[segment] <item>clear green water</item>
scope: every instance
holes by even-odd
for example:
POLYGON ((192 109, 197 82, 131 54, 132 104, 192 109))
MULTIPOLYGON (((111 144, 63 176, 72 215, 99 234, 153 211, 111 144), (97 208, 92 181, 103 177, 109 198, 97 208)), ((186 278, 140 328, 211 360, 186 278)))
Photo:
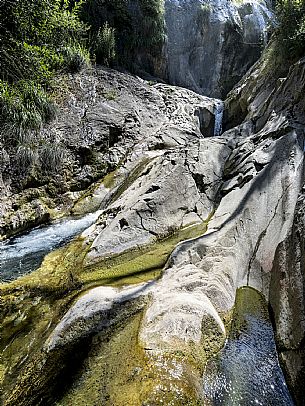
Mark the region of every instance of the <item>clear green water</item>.
POLYGON ((253 289, 245 287, 238 290, 230 333, 225 346, 221 352, 208 363, 204 374, 203 385, 205 404, 216 406, 246 406, 250 405, 273 406, 289 406, 294 404, 286 385, 284 376, 279 364, 272 326, 268 314, 267 304, 261 294, 253 289))

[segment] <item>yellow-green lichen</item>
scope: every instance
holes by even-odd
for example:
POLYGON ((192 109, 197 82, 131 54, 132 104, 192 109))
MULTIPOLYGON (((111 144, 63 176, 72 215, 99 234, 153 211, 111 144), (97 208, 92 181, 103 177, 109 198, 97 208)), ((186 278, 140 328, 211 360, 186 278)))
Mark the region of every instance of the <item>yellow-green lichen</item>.
POLYGON ((115 331, 97 334, 93 339, 90 352, 79 373, 71 387, 57 403, 56 406, 76 405, 74 406, 91 405, 140 406, 144 404, 149 405, 194 405, 199 404, 196 399, 196 391, 189 387, 189 380, 187 368, 182 371, 182 376, 173 377, 169 372, 177 369, 176 355, 171 354, 155 355, 148 355, 139 341, 138 334, 143 314, 139 313, 116 327, 115 331), (159 366, 162 361, 162 367, 159 366))
POLYGON ((116 169, 108 174, 101 180, 91 185, 81 196, 76 202, 70 212, 76 215, 81 215, 98 210, 107 194, 107 190, 114 192, 111 196, 109 193, 109 204, 118 199, 124 191, 128 189, 130 186, 139 176, 151 159, 146 157, 137 164, 133 170, 129 173, 127 177, 122 175, 119 176, 118 170, 122 164, 121 162, 116 169))
POLYGON ((252 315, 264 320, 269 321, 269 316, 267 304, 265 299, 263 295, 255 289, 248 286, 237 289, 233 313, 232 321, 229 338, 233 339, 239 336, 240 332, 244 329, 247 323, 246 318, 247 315, 252 315))
POLYGON ((107 284, 115 282, 117 278, 129 276, 139 276, 145 272, 149 272, 154 271, 158 273, 163 269, 168 259, 170 254, 178 243, 184 240, 196 237, 203 234, 206 230, 206 223, 200 223, 177 231, 172 235, 166 238, 159 240, 152 244, 120 254, 120 255, 107 258, 96 264, 85 268, 85 272, 81 275, 80 280, 84 283, 92 283, 96 282, 100 284, 107 284))
MULTIPOLYGON (((118 186, 114 192, 110 202, 108 203, 111 203, 115 201, 133 184, 140 176, 146 167, 152 160, 151 158, 147 157, 145 157, 138 163, 118 186)), ((110 180, 111 182, 111 177, 110 180)))
POLYGON ((107 191, 115 187, 117 173, 117 169, 115 171, 108 173, 103 179, 96 182, 89 187, 81 196, 75 203, 72 209, 71 208, 71 213, 78 215, 83 215, 95 211, 99 209, 101 204, 107 193, 107 191))
MULTIPOLYGON (((16 290, 5 295, 1 294, 0 300, 1 328, 0 344, 1 358, 0 368, 3 372, 2 387, 3 392, 6 396, 4 404, 10 405, 21 404, 26 404, 16 400, 15 395, 11 394, 13 388, 15 388, 15 394, 21 391, 31 391, 34 387, 38 385, 37 378, 37 368, 33 368, 33 364, 35 365, 40 364, 44 365, 46 361, 45 357, 41 354, 41 348, 50 333, 68 308, 69 295, 60 299, 55 300, 52 296, 47 297, 43 296, 39 296, 37 291, 28 291, 16 290), (25 381, 29 387, 25 387, 25 381)), ((40 380, 46 379, 47 377, 40 376, 40 380)), ((51 363, 47 369, 51 371, 51 363)))
MULTIPOLYGON (((23 399, 25 390, 32 391, 30 387, 26 389, 26 385, 34 387, 41 364, 46 365, 48 356, 41 352, 41 348, 52 330, 66 311, 81 293, 96 285, 110 285, 119 286, 127 284, 137 283, 158 277, 175 245, 180 241, 203 234, 207 225, 203 223, 179 231, 170 236, 153 244, 103 261, 86 269, 83 264, 84 259, 90 247, 81 238, 77 239, 65 247, 55 251, 48 255, 38 270, 13 282, 0 285, 0 294, 1 334, 0 347, 2 351, 2 359, 0 368, 3 376, 3 387, 4 393, 10 393, 13 387, 15 395, 10 398, 15 400, 7 404, 12 406, 16 399, 23 399)), ((49 371, 45 365, 43 371, 47 378, 39 380, 41 385, 49 385, 49 379, 56 379, 52 375, 57 373, 52 360, 48 360, 54 368, 49 371)), ((165 377, 152 379, 155 384, 165 377)))

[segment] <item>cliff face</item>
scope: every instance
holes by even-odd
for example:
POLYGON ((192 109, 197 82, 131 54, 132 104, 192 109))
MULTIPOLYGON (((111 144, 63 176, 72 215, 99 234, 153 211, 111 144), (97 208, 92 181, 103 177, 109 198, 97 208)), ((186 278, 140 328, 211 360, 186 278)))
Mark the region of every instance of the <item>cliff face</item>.
MULTIPOLYGON (((299 193, 296 206, 291 206, 293 217, 293 222, 289 228, 288 234, 282 235, 279 245, 274 245, 276 251, 272 266, 269 293, 270 306, 274 315, 275 331, 281 361, 288 375, 290 383, 295 389, 298 403, 302 405, 302 386, 304 382, 304 266, 303 217, 304 202, 302 188, 304 180, 302 174, 298 185, 299 193)), ((304 58, 299 61, 288 69, 284 64, 280 67, 271 61, 277 59, 271 44, 266 57, 256 64, 234 90, 230 93, 226 102, 227 106, 226 121, 229 126, 243 119, 254 127, 257 132, 261 132, 270 117, 278 118, 301 136, 304 137, 304 90, 305 86, 304 77, 305 62, 304 58)))
POLYGON ((224 98, 227 94, 259 57, 267 41, 268 33, 273 23, 273 16, 268 2, 247 1, 235 2, 218 0, 206 1, 199 0, 177 1, 165 0, 165 17, 167 38, 166 47, 166 64, 168 71, 168 79, 170 83, 188 88, 202 94, 214 97, 224 98))
POLYGON ((305 286, 304 261, 304 194, 302 189, 299 195, 294 218, 294 222, 289 233, 283 242, 281 242, 277 248, 273 265, 269 298, 271 307, 274 313, 275 329, 280 358, 288 375, 290 385, 294 388, 298 396, 299 403, 302 404, 302 395, 305 376, 304 364, 305 356, 304 340, 305 326, 305 309, 304 290, 305 286))
POLYGON ((156 0, 149 2, 142 0, 117 2, 105 1, 101 2, 92 1, 88 11, 92 14, 91 18, 94 25, 97 21, 104 23, 108 22, 116 31, 118 63, 124 66, 132 67, 136 72, 147 73, 160 78, 171 84, 185 87, 198 93, 212 97, 225 98, 226 95, 261 55, 274 24, 274 18, 270 0, 246 0, 238 1, 216 0, 156 0))

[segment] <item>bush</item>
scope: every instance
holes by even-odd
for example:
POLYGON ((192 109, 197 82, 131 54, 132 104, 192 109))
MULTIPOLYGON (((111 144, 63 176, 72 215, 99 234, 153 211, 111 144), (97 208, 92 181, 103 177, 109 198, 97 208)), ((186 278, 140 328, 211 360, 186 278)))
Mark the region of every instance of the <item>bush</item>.
POLYGON ((61 50, 63 57, 63 65, 65 69, 69 72, 75 73, 80 71, 90 65, 90 56, 89 52, 85 47, 78 43, 70 44, 69 46, 65 47, 61 50))
POLYGON ((48 121, 55 117, 56 112, 56 108, 43 89, 40 85, 32 81, 21 81, 11 84, 0 80, 0 126, 3 139, 2 142, 16 144, 27 141, 31 136, 32 132, 36 132, 40 130, 43 123, 48 121))
POLYGON ((20 145, 17 150, 16 158, 16 162, 18 166, 19 171, 24 174, 29 173, 34 166, 38 159, 37 153, 35 149, 34 150, 31 146, 25 145, 20 145))
POLYGON ((26 149, 18 149, 17 154, 22 162, 27 162, 26 156, 30 157, 28 150, 32 144, 31 138, 36 137, 43 124, 55 116, 56 110, 54 105, 46 93, 52 85, 52 80, 57 72, 65 71, 76 72, 90 64, 89 51, 83 46, 88 29, 79 16, 79 11, 82 4, 82 0, 72 4, 67 0, 0 0, 0 131, 3 144, 17 146, 26 143, 26 149))
POLYGON ((278 45, 290 59, 301 57, 305 54, 305 0, 276 0, 276 12, 279 24, 276 33, 278 45))
POLYGON ((16 42, 11 41, 10 48, 2 49, 2 77, 6 79, 7 82, 12 83, 29 79, 45 86, 49 85, 55 73, 63 67, 64 61, 63 55, 62 55, 56 50, 43 46, 31 45, 26 42, 16 42))
POLYGON ((94 45, 94 52, 97 62, 104 64, 108 66, 114 61, 116 53, 115 49, 116 45, 115 38, 115 30, 109 26, 107 22, 103 26, 99 28, 95 38, 94 45))
POLYGON ((45 144, 42 148, 39 154, 40 160, 40 165, 43 172, 54 172, 59 169, 62 164, 65 155, 64 152, 63 148, 58 144, 45 144))

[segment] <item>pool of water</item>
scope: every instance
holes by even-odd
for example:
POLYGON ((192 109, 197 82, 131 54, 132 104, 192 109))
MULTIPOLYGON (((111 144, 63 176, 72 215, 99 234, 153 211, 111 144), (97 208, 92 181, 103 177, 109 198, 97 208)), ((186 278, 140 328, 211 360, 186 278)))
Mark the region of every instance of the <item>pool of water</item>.
POLYGON ((272 326, 268 313, 267 304, 261 294, 252 288, 245 287, 238 289, 230 334, 224 347, 217 356, 208 362, 203 379, 203 392, 206 405, 245 406, 251 405, 274 406, 290 406, 294 404, 286 385, 284 376, 279 364, 272 326))
POLYGON ((76 236, 95 222, 101 212, 100 210, 80 218, 68 218, 57 221, 51 224, 37 227, 28 232, 0 243, 0 282, 5 282, 13 280, 24 274, 30 273, 39 267, 45 255, 54 250, 64 245, 70 241, 76 236))

